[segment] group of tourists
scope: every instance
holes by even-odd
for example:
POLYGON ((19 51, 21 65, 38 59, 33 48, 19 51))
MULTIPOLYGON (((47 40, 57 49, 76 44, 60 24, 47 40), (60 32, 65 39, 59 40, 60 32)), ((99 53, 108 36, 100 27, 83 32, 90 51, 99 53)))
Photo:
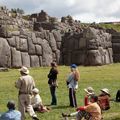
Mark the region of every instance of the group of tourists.
POLYGON ((82 118, 85 118, 85 120, 101 120, 102 118, 102 111, 110 109, 110 97, 109 90, 107 88, 101 89, 101 94, 97 96, 95 93, 93 88, 91 87, 87 87, 89 88, 84 89, 86 93, 85 97, 84 98, 84 106, 81 106, 76 108, 76 112, 70 113, 71 114, 62 113, 62 116, 66 118, 67 117, 71 117, 76 116, 76 119, 78 120, 82 120, 82 118))
MULTIPOLYGON (((39 89, 37 88, 36 87, 35 82, 32 76, 29 75, 29 71, 27 67, 24 66, 19 69, 21 77, 20 75, 19 79, 15 82, 15 86, 18 90, 18 110, 20 111, 15 110, 15 102, 12 100, 8 101, 7 105, 8 111, 1 115, 0 120, 25 120, 26 116, 25 115, 26 112, 31 116, 32 120, 39 120, 39 119, 36 114, 35 111, 42 112, 49 112, 50 108, 46 107, 43 103, 39 93, 39 89)), ((70 67, 70 72, 66 81, 66 84, 69 89, 69 99, 70 105, 71 107, 75 107, 77 111, 73 113, 68 114, 64 113, 62 113, 62 116, 66 118, 67 117, 76 116, 76 118, 77 120, 81 120, 83 117, 87 120, 101 120, 102 116, 102 114, 101 116, 103 110, 108 110, 110 107, 110 102, 109 104, 110 98, 109 90, 107 88, 101 89, 101 94, 97 96, 95 93, 94 89, 91 87, 84 89, 86 93, 84 99, 84 106, 79 107, 77 106, 76 95, 76 91, 78 88, 78 82, 80 78, 80 74, 76 64, 72 64, 70 67)), ((51 68, 48 74, 48 82, 50 90, 51 96, 51 105, 57 105, 56 88, 58 87, 57 78, 58 73, 57 64, 54 62, 51 63, 51 68)), ((117 96, 118 101, 120 100, 119 96, 118 98, 117 96)), ((120 91, 117 93, 120 94, 120 91)))

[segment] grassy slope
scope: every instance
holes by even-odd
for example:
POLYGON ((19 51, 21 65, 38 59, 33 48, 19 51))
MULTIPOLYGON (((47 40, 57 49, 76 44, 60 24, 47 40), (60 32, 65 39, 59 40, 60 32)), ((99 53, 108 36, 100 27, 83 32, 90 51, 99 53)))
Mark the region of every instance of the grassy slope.
POLYGON ((98 25, 104 28, 106 28, 109 29, 107 28, 111 29, 111 28, 119 32, 120 32, 120 24, 100 24, 98 25))
MULTIPOLYGON (((111 94, 112 98, 115 98, 116 91, 119 89, 120 89, 120 73, 119 75, 120 68, 120 64, 114 64, 112 65, 108 65, 97 67, 84 67, 80 66, 79 69, 81 74, 81 78, 79 82, 79 88, 77 92, 77 97, 78 105, 83 105, 83 101, 84 93, 83 89, 89 86, 91 86, 95 89, 97 94, 101 93, 100 92, 99 90, 102 88, 106 87, 110 89, 111 94)), ((58 80, 59 86, 58 90, 57 88, 58 106, 56 106, 52 107, 52 110, 48 113, 43 113, 45 114, 38 113, 39 118, 41 118, 41 120, 61 120, 61 113, 64 112, 72 112, 76 110, 74 108, 70 108, 68 107, 69 103, 68 96, 68 90, 66 87, 65 81, 68 73, 69 73, 69 67, 64 66, 60 66, 59 68, 58 66, 59 72, 58 80)), ((13 99, 17 101, 17 92, 18 92, 14 86, 14 82, 16 81, 19 76, 19 72, 16 70, 11 70, 8 72, 0 72, 0 112, 2 112, 6 110, 6 104, 9 99, 13 99)), ((36 84, 36 85, 40 90, 41 96, 43 100, 44 104, 48 105, 51 101, 49 100, 51 99, 49 89, 47 82, 47 74, 50 68, 48 67, 41 68, 43 67, 39 68, 35 68, 31 69, 30 70, 31 75, 34 77, 36 84)), ((120 120, 120 103, 111 102, 111 109, 103 113, 104 119, 105 120, 120 120)), ((29 116, 27 114, 27 120, 30 120, 29 116)))

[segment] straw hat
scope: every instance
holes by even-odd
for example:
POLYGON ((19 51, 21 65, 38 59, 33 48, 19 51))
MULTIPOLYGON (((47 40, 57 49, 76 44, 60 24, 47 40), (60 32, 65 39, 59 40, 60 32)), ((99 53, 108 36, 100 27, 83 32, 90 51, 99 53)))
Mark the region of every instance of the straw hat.
POLYGON ((35 88, 31 91, 37 94, 39 93, 39 90, 36 88, 35 88))
POLYGON ((94 89, 92 87, 88 87, 84 89, 86 93, 87 92, 89 94, 94 94, 94 89))
POLYGON ((101 90, 101 91, 109 95, 109 90, 106 88, 102 89, 101 90))
POLYGON ((22 66, 20 70, 19 68, 19 71, 25 74, 29 74, 29 71, 27 67, 23 66, 23 68, 22 66))

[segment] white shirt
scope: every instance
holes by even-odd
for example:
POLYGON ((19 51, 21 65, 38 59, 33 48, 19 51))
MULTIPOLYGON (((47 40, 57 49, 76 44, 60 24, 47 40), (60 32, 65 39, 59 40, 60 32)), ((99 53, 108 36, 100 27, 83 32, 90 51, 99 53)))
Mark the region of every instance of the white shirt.
POLYGON ((78 89, 78 81, 76 81, 73 73, 71 72, 68 77, 67 81, 69 82, 68 87, 71 88, 78 89))
POLYGON ((37 95, 33 96, 31 101, 33 101, 31 103, 33 107, 34 108, 39 107, 37 106, 42 105, 42 100, 39 94, 35 94, 37 95))

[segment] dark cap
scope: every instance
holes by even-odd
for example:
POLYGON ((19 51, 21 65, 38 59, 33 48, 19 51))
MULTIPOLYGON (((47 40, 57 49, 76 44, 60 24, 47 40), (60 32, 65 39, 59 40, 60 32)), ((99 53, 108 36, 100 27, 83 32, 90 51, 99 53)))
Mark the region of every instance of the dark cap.
POLYGON ((77 68, 77 65, 76 64, 72 64, 71 67, 72 68, 77 68))
POLYGON ((13 100, 9 100, 11 101, 8 101, 7 105, 8 109, 15 109, 15 102, 13 100))
POLYGON ((52 67, 56 67, 58 65, 54 62, 52 62, 51 65, 52 67))

